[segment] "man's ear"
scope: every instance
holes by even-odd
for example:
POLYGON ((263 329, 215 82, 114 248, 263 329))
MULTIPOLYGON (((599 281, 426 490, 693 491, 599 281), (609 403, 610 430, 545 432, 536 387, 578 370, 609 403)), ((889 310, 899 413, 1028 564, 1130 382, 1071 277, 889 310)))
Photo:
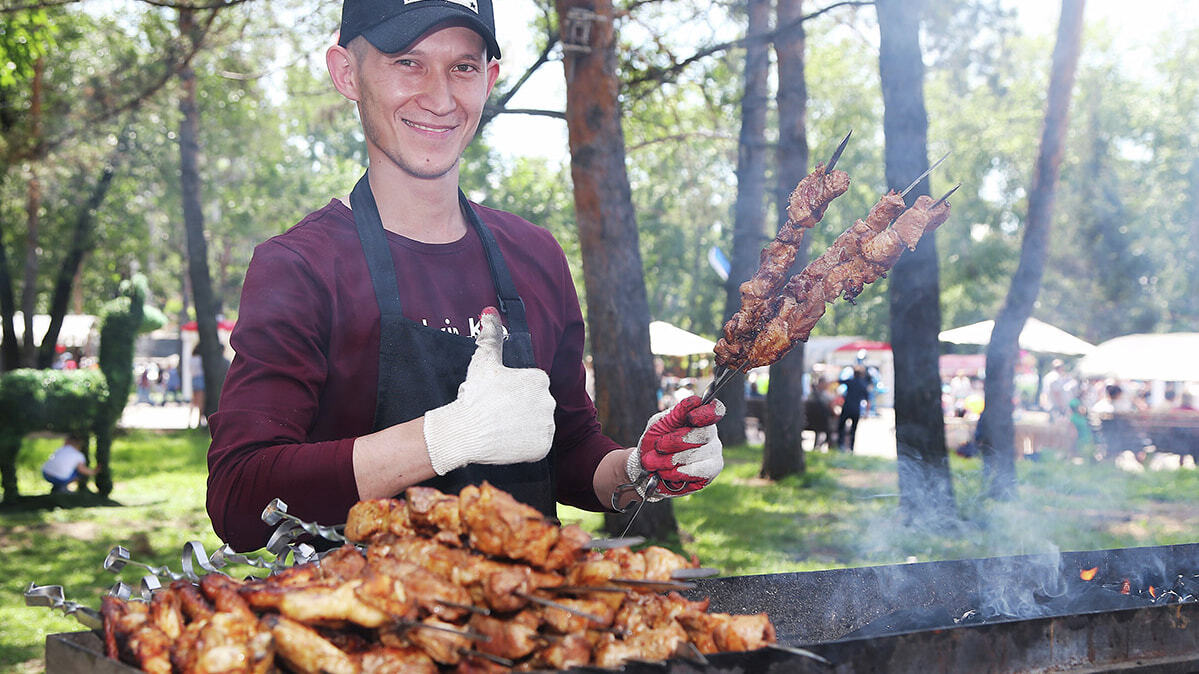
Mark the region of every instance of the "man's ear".
POLYGON ((357 84, 356 59, 346 48, 335 44, 326 51, 326 64, 334 86, 343 96, 352 101, 358 101, 360 97, 357 84))
POLYGON ((492 90, 498 78, 500 67, 499 63, 496 59, 491 59, 486 66, 487 80, 487 95, 490 96, 492 90))

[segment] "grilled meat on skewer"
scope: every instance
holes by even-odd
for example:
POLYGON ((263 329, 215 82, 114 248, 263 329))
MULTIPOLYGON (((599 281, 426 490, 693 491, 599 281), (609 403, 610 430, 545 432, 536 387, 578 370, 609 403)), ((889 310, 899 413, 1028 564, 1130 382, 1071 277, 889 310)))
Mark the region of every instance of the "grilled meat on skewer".
POLYGON ((715 348, 718 365, 743 369, 771 364, 779 359, 796 343, 807 339, 812 329, 825 312, 826 305, 841 297, 853 300, 866 285, 882 277, 895 263, 905 247, 913 248, 925 231, 931 232, 948 218, 950 210, 947 202, 936 203, 928 196, 920 196, 911 208, 899 212, 903 201, 895 194, 887 194, 873 207, 865 220, 860 220, 835 240, 828 250, 792 278, 769 304, 768 320, 757 326, 757 332, 740 340, 722 338, 715 348))
POLYGON ((791 195, 787 211, 788 219, 776 236, 761 252, 759 268, 751 278, 740 286, 741 308, 723 327, 724 340, 735 344, 750 339, 757 328, 768 316, 769 302, 783 284, 797 254, 805 229, 813 227, 822 218, 829 203, 848 189, 850 177, 843 171, 826 172, 823 164, 819 164, 812 172, 802 179, 791 195))

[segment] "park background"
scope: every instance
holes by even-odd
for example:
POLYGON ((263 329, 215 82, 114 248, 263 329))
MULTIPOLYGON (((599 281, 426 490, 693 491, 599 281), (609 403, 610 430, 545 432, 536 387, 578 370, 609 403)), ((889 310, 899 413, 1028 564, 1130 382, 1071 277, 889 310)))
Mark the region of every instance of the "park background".
MULTIPOLYGON (((210 6, 88 0, 80 3, 5 6, 0 79, 0 233, 14 306, 30 314, 51 312, 65 269, 71 282, 64 312, 96 315, 135 272, 148 277, 150 301, 174 324, 236 319, 239 286, 254 245, 350 188, 365 156, 352 106, 331 91, 322 64, 339 8, 327 3, 255 0, 210 6), (189 195, 195 196, 211 294, 197 313, 195 213, 185 213, 189 195), (194 132, 194 170, 180 157, 194 132)), ((1128 333, 1195 331, 1199 321, 1195 282, 1199 237, 1199 24, 1182 2, 1092 2, 1088 6, 1045 270, 1033 314, 1093 343, 1128 333)), ((760 445, 732 446, 729 473, 709 497, 680 500, 677 544, 732 574, 1064 549, 1194 542, 1193 473, 1131 474, 1064 454, 1018 465, 1020 490, 1014 501, 990 501, 978 460, 952 458, 957 518, 940 529, 894 527, 897 500, 893 459, 834 455, 813 457, 804 473, 775 482, 759 479, 760 445), (746 516, 763 525, 736 537, 746 516)), ((726 285, 709 261, 711 249, 732 250, 745 82, 746 3, 678 1, 619 4, 617 18, 623 142, 649 316, 714 339, 726 314, 726 285)), ((909 5, 921 10, 929 159, 951 153, 930 179, 934 196, 960 181, 952 218, 935 236, 942 329, 997 317, 1018 261, 1043 117, 1058 10, 1053 3, 960 0, 909 5)), ((16 594, 29 582, 65 584, 71 596, 92 603, 111 579, 97 569, 109 545, 133 540, 148 558, 169 563, 184 539, 216 544, 203 513, 203 430, 172 433, 119 432, 113 449, 114 503, 2 513, 5 587, 0 665, 36 670, 41 635, 75 627, 21 606, 16 594)), ((586 303, 580 234, 576 227, 564 106, 563 51, 546 38, 557 29, 555 6, 531 0, 497 16, 505 62, 492 109, 462 165, 467 195, 550 228, 563 245, 586 303)), ((805 20, 808 164, 823 160, 849 128, 855 135, 841 162, 854 184, 808 238, 817 253, 886 191, 878 23, 871 3, 807 3, 805 20)), ((833 304, 813 334, 889 339, 887 279, 850 304, 833 304)), ((40 490, 36 469, 55 439, 33 437, 21 448, 20 472, 24 493, 40 490)), ((778 141, 773 107, 764 130, 767 145, 778 141)), ((768 190, 754 208, 772 213, 775 199, 768 190)), ((591 322, 591 335, 614 327, 591 322)))

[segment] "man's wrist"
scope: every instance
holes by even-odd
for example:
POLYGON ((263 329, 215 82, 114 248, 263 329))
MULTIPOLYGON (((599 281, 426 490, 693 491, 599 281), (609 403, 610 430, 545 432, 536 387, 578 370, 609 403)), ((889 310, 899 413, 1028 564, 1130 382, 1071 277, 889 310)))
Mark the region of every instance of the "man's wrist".
POLYGON ((630 482, 627 472, 627 464, 629 455, 637 452, 636 448, 615 449, 603 457, 596 469, 593 480, 593 489, 598 500, 605 507, 610 507, 612 495, 620 485, 630 482))

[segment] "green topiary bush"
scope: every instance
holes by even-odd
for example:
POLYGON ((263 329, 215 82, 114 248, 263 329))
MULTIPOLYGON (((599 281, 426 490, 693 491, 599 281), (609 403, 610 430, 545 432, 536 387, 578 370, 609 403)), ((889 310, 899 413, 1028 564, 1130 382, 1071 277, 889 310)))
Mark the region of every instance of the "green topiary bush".
MULTIPOLYGON (((107 303, 101 312, 99 370, 49 370, 19 369, 0 375, 0 484, 5 502, 18 498, 16 459, 24 436, 35 430, 96 437, 96 487, 101 495, 107 496, 113 487, 109 467, 112 436, 132 389, 134 344, 138 333, 155 329, 163 324, 162 312, 146 311, 145 302, 147 291, 145 279, 139 275, 122 284, 122 296, 107 303)), ((86 455, 88 447, 80 448, 86 455)))

